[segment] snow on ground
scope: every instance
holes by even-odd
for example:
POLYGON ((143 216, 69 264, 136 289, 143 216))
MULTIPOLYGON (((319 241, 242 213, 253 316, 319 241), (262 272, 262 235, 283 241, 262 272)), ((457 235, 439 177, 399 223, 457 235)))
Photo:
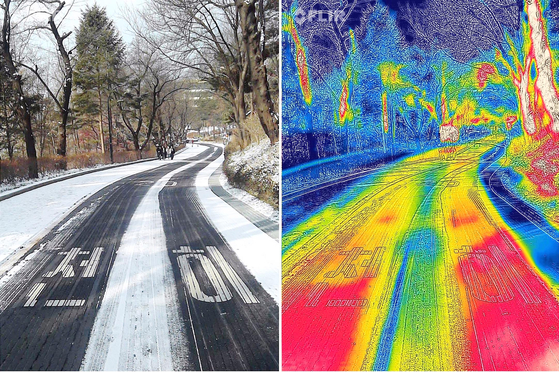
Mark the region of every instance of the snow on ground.
POLYGON ((52 179, 61 177, 77 173, 94 169, 100 169, 113 166, 109 165, 100 164, 95 166, 87 168, 80 168, 70 169, 62 171, 54 171, 45 173, 41 173, 37 179, 29 179, 19 180, 12 183, 8 183, 0 184, 0 196, 8 194, 12 190, 35 185, 52 179))
MULTIPOLYGON (((173 175, 193 165, 189 164, 167 174, 150 189, 135 212, 123 237, 110 273, 104 298, 96 318, 82 367, 86 370, 171 370, 183 367, 187 357, 188 349, 180 313, 177 291, 171 266, 167 253, 158 196, 159 192, 173 175)), ((28 248, 86 198, 109 184, 130 175, 164 165, 165 161, 152 161, 115 168, 77 177, 29 191, 0 202, 0 266, 11 259, 21 246, 28 248)), ((241 261, 278 303, 280 299, 280 244, 257 228, 221 199, 214 195, 209 188, 209 176, 224 162, 222 156, 200 172, 196 180, 197 193, 208 216, 230 245, 241 261)), ((176 160, 191 157, 205 150, 204 146, 189 147, 176 156, 176 160)), ((12 268, 0 281, 0 285, 26 264, 26 260, 12 268)), ((74 219, 82 218, 81 214, 77 214, 74 219)), ((64 224, 58 230, 66 228, 64 224)))
MULTIPOLYGON (((15 266, 10 270, 3 276, 0 279, 0 288, 4 285, 15 275, 30 261, 38 254, 40 250, 37 250, 30 254, 17 265, 15 266)), ((41 247, 42 248, 43 244, 41 247)))
POLYGON ((259 229, 224 201, 215 195, 209 188, 209 176, 222 164, 224 159, 222 155, 199 173, 196 180, 197 193, 208 217, 217 229, 229 244, 240 260, 262 285, 278 304, 280 300, 280 244, 259 229))
MULTIPOLYGON (((9 257, 22 252, 21 248, 29 248, 35 243, 59 221, 86 198, 108 185, 122 178, 166 164, 166 161, 155 160, 109 169, 80 176, 41 187, 21 194, 0 202, 0 268, 8 261, 9 257)), ((193 147, 187 147, 184 151, 176 155, 174 159, 183 159, 194 156, 207 148, 203 146, 193 147)))
POLYGON ((134 214, 118 248, 114 264, 110 273, 106 290, 95 322, 82 366, 82 370, 171 370, 184 367, 177 358, 185 359, 188 351, 186 340, 181 337, 184 333, 180 319, 180 308, 170 260, 168 256, 158 196, 160 192, 173 175, 194 165, 190 164, 168 173, 149 189, 134 214))
POLYGON ((228 183, 227 177, 223 172, 220 176, 220 182, 222 186, 229 194, 247 204, 254 209, 273 221, 278 222, 279 220, 279 211, 275 209, 270 205, 260 200, 243 190, 235 188, 228 183))
POLYGON ((280 181, 279 150, 279 142, 270 147, 270 140, 266 138, 256 143, 250 145, 242 151, 231 153, 228 159, 228 166, 236 172, 242 167, 251 170, 257 183, 264 184, 271 181, 279 186, 280 181))

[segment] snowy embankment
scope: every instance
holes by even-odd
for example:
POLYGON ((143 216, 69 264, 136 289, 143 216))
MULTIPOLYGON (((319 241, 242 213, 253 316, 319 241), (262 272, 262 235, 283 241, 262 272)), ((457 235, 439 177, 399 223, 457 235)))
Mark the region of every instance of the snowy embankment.
MULTIPOLYGON (((149 161, 100 171, 54 183, 21 194, 0 202, 0 276, 44 235, 49 231, 64 217, 88 197, 106 186, 123 178, 164 165, 166 161, 149 161)), ((177 159, 186 159, 204 151, 207 147, 200 146, 198 147, 189 147, 175 157, 177 159)))
POLYGON ((224 166, 224 172, 227 176, 229 183, 234 187, 242 189, 259 199, 264 201, 278 209, 279 200, 280 174, 280 169, 279 142, 271 146, 268 139, 264 139, 257 143, 253 143, 243 150, 228 154, 224 166))
POLYGON ((197 193, 206 213, 211 221, 228 243, 244 265, 279 305, 280 299, 280 248, 279 243, 255 226, 232 207, 212 192, 209 186, 209 176, 223 163, 224 159, 222 155, 199 173, 196 180, 197 193))

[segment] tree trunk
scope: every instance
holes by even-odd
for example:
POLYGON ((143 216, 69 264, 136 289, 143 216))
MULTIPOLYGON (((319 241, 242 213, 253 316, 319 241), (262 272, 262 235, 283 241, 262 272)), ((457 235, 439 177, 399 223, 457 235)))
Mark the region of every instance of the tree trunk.
POLYGON ((7 145, 9 160, 11 161, 13 160, 14 150, 14 146, 11 139, 11 132, 7 129, 6 133, 7 141, 7 145))
POLYGON ((514 79, 513 81, 517 89, 519 100, 520 109, 522 117, 522 122, 527 133, 531 135, 536 134, 536 127, 534 115, 534 106, 529 94, 528 87, 530 76, 530 66, 532 62, 532 58, 527 56, 524 71, 519 71, 518 80, 514 79))
MULTIPOLYGON (((28 158, 28 176, 31 178, 38 178, 38 170, 37 157, 35 143, 35 139, 32 130, 31 117, 27 103, 24 98, 21 80, 21 75, 14 72, 10 74, 15 77, 13 80, 13 86, 17 99, 20 103, 15 105, 17 115, 23 124, 24 135, 26 147, 26 154, 28 158)), ((12 70, 9 66, 8 70, 12 70)), ((12 66, 15 72, 15 67, 12 66)))
POLYGON ((139 139, 139 133, 135 132, 132 132, 133 142, 134 148, 138 155, 138 159, 140 159, 142 158, 140 146, 139 139))
POLYGON ((79 132, 79 130, 74 128, 75 139, 77 148, 78 148, 79 151, 80 147, 79 132))
POLYGON ((39 127, 39 132, 38 130, 39 136, 39 157, 43 157, 44 149, 45 147, 46 131, 44 127, 44 123, 42 122, 40 122, 39 127))
MULTIPOLYGON (((70 98, 72 90, 72 74, 70 69, 69 76, 67 75, 63 90, 63 98, 61 114, 61 120, 58 124, 58 143, 56 151, 57 154, 65 158, 67 153, 67 123, 69 114, 69 110, 70 98)), ((64 159, 57 163, 59 168, 65 170, 67 167, 67 163, 65 159, 64 159)), ((69 58, 68 61, 69 64, 69 58)))
MULTIPOLYGON (((551 119, 551 127, 554 132, 559 133, 559 97, 555 86, 551 52, 547 38, 547 31, 543 22, 541 4, 540 0, 526 0, 526 11, 530 28, 530 36, 538 73, 536 83, 536 88, 540 91, 544 106, 551 119)), ((526 70, 529 70, 529 66, 525 66, 526 70)))
POLYGON ((8 118, 8 107, 6 93, 4 88, 2 91, 3 95, 2 100, 3 98, 3 115, 5 128, 6 138, 6 143, 9 159, 10 161, 13 160, 13 149, 14 147, 12 143, 11 137, 11 133, 10 122, 8 118))
MULTIPOLYGON (((34 136, 32 130, 31 121, 31 117, 26 103, 22 105, 23 107, 18 108, 18 116, 22 117, 22 121, 24 124, 24 129, 26 148, 26 152, 28 159, 28 174, 30 178, 38 178, 38 167, 34 136)), ((24 96, 19 96, 22 98, 24 96)))
POLYGON ((247 147, 244 131, 244 122, 246 118, 245 86, 245 81, 248 70, 248 64, 243 62, 243 69, 240 74, 238 80, 238 85, 236 90, 234 99, 235 103, 234 112, 239 134, 239 139, 241 148, 247 147))
POLYGON ((61 117, 62 120, 61 120, 58 125, 58 147, 56 151, 57 154, 62 156, 66 156, 67 150, 67 133, 66 126, 68 118, 68 111, 63 109, 61 117))
POLYGON ((11 16, 9 12, 10 2, 8 1, 4 3, 4 18, 2 32, 2 53, 5 63, 5 67, 10 78, 17 102, 15 105, 17 115, 23 126, 26 148, 26 152, 28 159, 28 176, 31 178, 38 178, 38 168, 37 157, 34 138, 32 128, 31 117, 28 105, 25 99, 22 83, 22 78, 15 66, 11 52, 11 46, 9 41, 11 16))
POLYGON ((107 101, 107 116, 108 120, 109 140, 109 148, 110 158, 111 164, 114 163, 113 147, 112 128, 112 111, 110 105, 110 100, 108 96, 107 101))
POLYGON ((98 94, 99 102, 99 126, 100 132, 99 134, 100 138, 101 150, 102 154, 105 154, 104 138, 103 121, 102 104, 102 100, 101 93, 99 90, 98 94))
MULTIPOLYGON (((70 58, 64 46, 64 41, 71 33, 67 33, 61 36, 59 33, 58 28, 54 20, 57 14, 61 11, 65 4, 63 1, 49 18, 49 22, 48 23, 56 40, 58 49, 63 62, 65 71, 61 111, 61 120, 58 125, 58 143, 57 154, 65 157, 67 152, 67 132, 66 128, 69 114, 70 99, 72 91, 72 87, 73 71, 70 58)), ((61 164, 64 170, 67 166, 65 161, 61 164)))
POLYGON ((242 32, 244 44, 251 73, 251 79, 254 105, 264 131, 270 140, 271 144, 275 144, 279 138, 279 123, 273 114, 273 105, 270 94, 268 85, 266 68, 263 62, 261 46, 260 45, 260 33, 257 28, 257 23, 255 13, 255 4, 256 0, 236 0, 236 5, 239 11, 242 32))

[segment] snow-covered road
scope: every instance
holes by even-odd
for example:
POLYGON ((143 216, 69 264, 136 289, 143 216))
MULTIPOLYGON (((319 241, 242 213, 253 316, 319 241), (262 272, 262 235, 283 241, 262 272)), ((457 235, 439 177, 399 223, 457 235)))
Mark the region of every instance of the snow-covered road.
POLYGON ((222 165, 224 159, 222 155, 199 173, 196 179, 196 190, 206 213, 214 225, 233 249, 241 261, 279 305, 281 287, 280 283, 281 267, 279 263, 281 258, 279 243, 263 232, 254 225, 246 218, 224 201, 218 197, 210 190, 209 179, 215 170, 222 165))
MULTIPOLYGON (((196 163, 191 163, 168 173, 152 186, 142 200, 133 216, 121 242, 108 282, 102 303, 96 318, 82 367, 85 371, 98 370, 174 370, 172 355, 186 359, 188 351, 184 328, 180 320, 180 308, 171 265, 167 252, 159 203, 159 193, 172 176, 189 168, 196 163)), ((180 363, 176 362, 174 367, 180 367, 180 363)))
MULTIPOLYGON (((39 240, 60 220, 88 197, 111 184, 126 177, 159 167, 169 162, 155 160, 101 171, 80 176, 38 188, 0 202, 0 276, 4 273, 7 268, 11 267, 16 260, 39 240)), ((203 146, 188 147, 174 158, 178 160, 184 160, 196 155, 207 149, 203 146)), ((5 196, 13 191, 0 193, 5 196)))
POLYGON ((0 368, 17 369, 75 369, 81 367, 88 370, 253 369, 277 369, 279 351, 278 308, 280 281, 280 244, 257 228, 234 209, 213 194, 207 185, 209 177, 222 161, 221 148, 189 147, 172 161, 153 161, 99 172, 59 182, 0 202, 0 274, 11 268, 0 281, 0 337, 8 336, 0 349, 0 368), (66 359, 61 359, 54 350, 66 350, 64 344, 69 342, 66 359), (7 214, 19 214, 17 219, 9 219, 7 214), (26 223, 31 229, 21 228, 20 223, 26 223))

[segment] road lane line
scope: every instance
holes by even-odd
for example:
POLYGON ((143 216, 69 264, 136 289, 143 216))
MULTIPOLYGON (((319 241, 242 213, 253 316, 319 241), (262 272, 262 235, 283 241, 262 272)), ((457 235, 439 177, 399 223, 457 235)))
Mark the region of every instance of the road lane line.
POLYGON ((207 246, 206 248, 210 254, 210 255, 219 265, 222 269, 226 277, 233 286, 242 298, 244 302, 252 304, 259 303, 259 301, 252 293, 236 272, 225 259, 219 251, 215 246, 207 246))
POLYGON ((46 285, 46 284, 41 282, 35 284, 30 292, 30 293, 28 301, 24 304, 24 307, 32 307, 36 304, 37 300, 38 297, 46 285))

